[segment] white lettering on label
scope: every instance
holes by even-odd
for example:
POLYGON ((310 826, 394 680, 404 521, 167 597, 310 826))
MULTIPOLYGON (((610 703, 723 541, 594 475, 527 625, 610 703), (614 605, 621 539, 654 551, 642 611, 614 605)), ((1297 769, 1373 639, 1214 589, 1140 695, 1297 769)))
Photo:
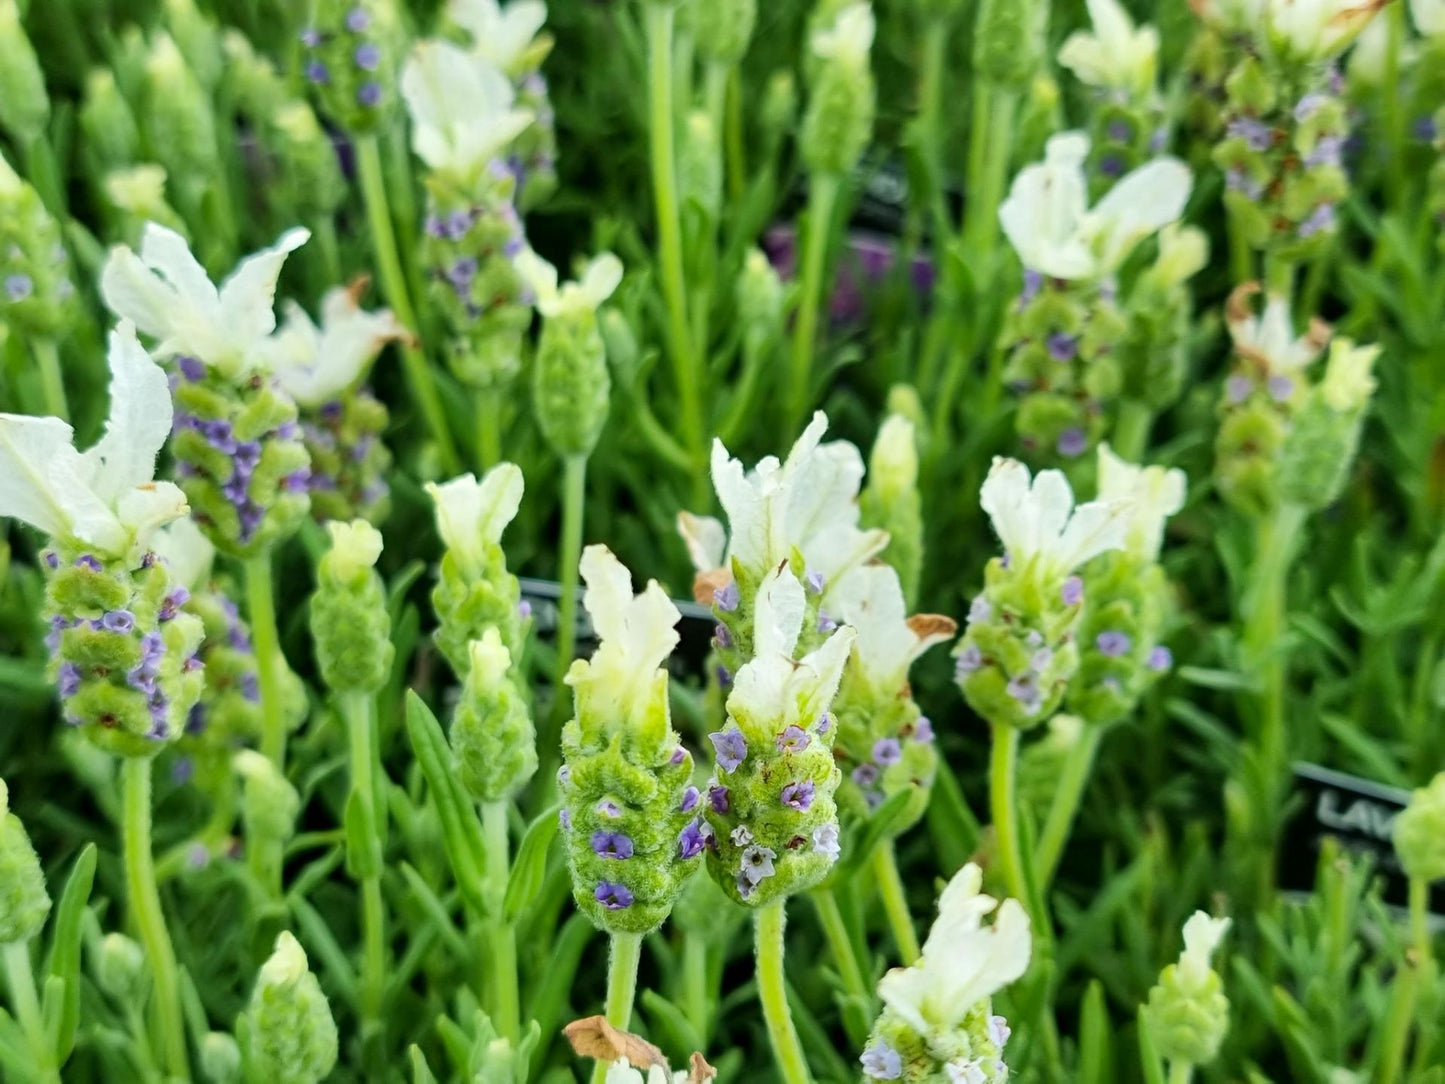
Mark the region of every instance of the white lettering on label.
POLYGON ((1356 798, 1342 810, 1340 806, 1340 794, 1336 791, 1327 788, 1321 792, 1317 802, 1316 813, 1317 819, 1326 826, 1337 830, 1359 832, 1388 843, 1392 838, 1392 824, 1399 811, 1382 806, 1365 798, 1356 798))

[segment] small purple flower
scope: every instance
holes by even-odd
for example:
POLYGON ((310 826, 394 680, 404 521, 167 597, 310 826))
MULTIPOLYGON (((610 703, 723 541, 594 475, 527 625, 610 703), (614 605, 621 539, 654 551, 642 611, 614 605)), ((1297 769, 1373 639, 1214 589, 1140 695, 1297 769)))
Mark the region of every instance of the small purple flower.
POLYGON ((621 808, 614 802, 609 799, 602 799, 597 804, 595 808, 597 812, 603 816, 613 819, 621 816, 621 808))
POLYGON ((1243 169, 1239 167, 1232 167, 1226 171, 1225 178, 1226 188, 1231 191, 1239 192, 1252 200, 1257 199, 1262 195, 1264 188, 1262 183, 1254 179, 1243 169))
POLYGON ((724 731, 710 733, 708 736, 714 747, 718 764, 724 771, 733 772, 747 757, 747 745, 745 737, 736 725, 732 725, 724 731))
POLYGON ((807 732, 796 725, 790 725, 776 738, 776 745, 778 752, 800 752, 806 749, 810 743, 811 739, 807 732))
POLYGON ((572 826, 572 819, 570 811, 565 807, 559 810, 558 818, 560 826, 565 830, 570 830, 572 826))
POLYGON ((930 719, 926 716, 920 716, 914 725, 913 740, 925 744, 931 744, 935 739, 935 732, 930 719))
POLYGON ((434 214, 430 214, 425 218, 424 225, 424 231, 429 236, 440 239, 445 239, 447 235, 446 225, 444 221, 440 216, 434 214))
POLYGON ((1030 668, 1036 672, 1041 672, 1047 669, 1054 659, 1054 653, 1052 649, 1047 647, 1040 647, 1030 658, 1030 668))
POLYGON ((57 686, 60 696, 67 699, 75 695, 79 690, 83 675, 78 665, 68 662, 60 665, 57 676, 57 686))
POLYGON ((822 634, 827 634, 832 632, 838 628, 838 622, 830 616, 824 611, 820 609, 818 613, 817 624, 817 631, 822 634))
POLYGON ((123 633, 129 633, 135 626, 135 616, 131 611, 124 609, 108 610, 101 619, 101 626, 108 631, 123 633))
POLYGON ((227 640, 229 646, 236 651, 247 652, 251 651, 251 642, 244 629, 238 625, 228 629, 227 640))
POLYGON ((1269 378, 1267 385, 1269 394, 1275 401, 1284 402, 1288 400, 1294 392, 1295 386, 1294 380, 1290 377, 1282 375, 1274 375, 1269 378))
POLYGON ((262 452, 262 447, 259 441, 243 441, 237 443, 233 455, 233 460, 237 467, 248 472, 252 471, 259 463, 262 452))
POLYGON ((103 566, 97 558, 90 554, 83 554, 75 560, 74 566, 80 568, 86 568, 95 572, 102 572, 103 566))
POLYGON ((725 586, 714 591, 714 603, 719 610, 726 612, 736 611, 740 603, 740 593, 737 585, 734 580, 725 586))
POLYGON ((980 649, 975 644, 969 643, 963 646, 956 658, 956 674, 962 676, 972 674, 982 666, 983 661, 980 649))
POLYGON ((1110 178, 1117 178, 1123 174, 1125 167, 1125 160, 1118 154, 1106 154, 1099 160, 1099 169, 1102 176, 1110 178))
POLYGON ((1083 601, 1084 593, 1084 587, 1082 579, 1077 576, 1069 576, 1061 588, 1061 596, 1063 603, 1067 606, 1074 606, 1079 604, 1083 601))
POLYGON ((203 380, 206 373, 206 366, 200 359, 189 355, 182 355, 177 358, 177 364, 180 372, 185 379, 193 383, 203 380))
POLYGON ((1244 117, 1231 122, 1227 130, 1227 135, 1231 138, 1241 138, 1253 151, 1267 151, 1274 143, 1275 133, 1269 126, 1254 118, 1244 117))
POLYGON ((715 643, 721 649, 727 649, 733 647, 733 640, 730 632, 726 624, 718 623, 715 629, 715 643))
POLYGON ((1126 654, 1132 647, 1132 640, 1130 636, 1123 632, 1116 630, 1107 630, 1098 634, 1095 643, 1096 647, 1103 655, 1111 657, 1120 657, 1126 654))
POLYGON ((323 85, 329 83, 329 71, 323 62, 313 59, 305 65, 305 76, 308 81, 314 84, 323 85))
POLYGON ((1109 123, 1106 129, 1107 137, 1112 141, 1118 143, 1125 143, 1131 140, 1133 136, 1132 127, 1128 121, 1120 119, 1115 119, 1109 123))
POLYGON ((204 664, 196 656, 192 655, 187 657, 182 664, 182 668, 183 672, 195 672, 203 669, 204 664))
POLYGON ((980 623, 989 621, 993 615, 993 606, 984 594, 979 594, 971 601, 968 616, 969 623, 980 623))
POLYGON ((697 787, 689 785, 685 790, 679 804, 678 808, 680 812, 690 812, 699 805, 700 797, 700 793, 697 787))
POLYGON ((1322 166, 1337 167, 1341 165, 1344 145, 1344 141, 1340 136, 1323 136, 1317 141, 1314 149, 1304 158, 1304 164, 1309 167, 1322 166))
POLYGON ((1417 120, 1414 126, 1414 131, 1416 138, 1423 142, 1433 143, 1438 135, 1438 126, 1433 116, 1427 115, 1417 120))
POLYGON ((729 839, 734 846, 745 847, 753 842, 753 835, 751 829, 745 824, 740 824, 732 829, 729 835, 729 839))
POLYGON ((739 872, 736 877, 735 881, 735 885, 740 897, 745 900, 749 898, 755 890, 756 886, 748 877, 745 872, 739 872))
POLYGON ((716 813, 726 815, 730 810, 730 800, 728 787, 720 785, 709 785, 708 790, 709 807, 716 813))
POLYGON ((687 753, 683 746, 680 745, 675 748, 669 759, 669 763, 674 766, 682 764, 687 758, 687 753))
POLYGON ((1006 1019, 1000 1015, 993 1015, 989 1018, 987 1029, 989 1039, 1001 1052, 1011 1035, 1011 1029, 1008 1025, 1006 1019))
POLYGON ((1158 645, 1151 650, 1146 663, 1147 668, 1152 671, 1165 671, 1171 668, 1173 664, 1173 658, 1171 650, 1167 646, 1158 645))
POLYGON ((715 673, 719 687, 723 689, 731 688, 732 683, 732 674, 724 665, 718 665, 715 670, 715 673))
POLYGON ((1302 97, 1293 110, 1295 120, 1302 123, 1315 114, 1328 100, 1326 95, 1316 92, 1311 92, 1302 97))
POLYGON ((872 751, 873 760, 878 764, 884 767, 897 763, 901 760, 901 749, 900 744, 896 738, 886 737, 875 742, 872 751))
POLYGON ((284 477, 281 482, 281 488, 286 491, 293 492, 299 492, 307 489, 311 475, 310 467, 303 467, 284 477))
POLYGON ((257 703, 261 700, 258 682, 257 674, 253 672, 247 672, 241 676, 238 683, 240 692, 244 700, 253 703, 257 703))
POLYGON ((348 30, 354 33, 361 33, 367 30, 371 24, 371 18, 368 12, 363 8, 358 6, 351 9, 345 17, 345 25, 348 30))
POLYGON ((1324 203, 1316 207, 1314 211, 1299 225, 1297 233, 1300 237, 1306 238, 1322 232, 1332 230, 1337 222, 1334 204, 1324 203))
POLYGON ((781 800, 783 805, 799 811, 805 811, 809 809, 815 796, 815 784, 811 779, 789 783, 781 791, 781 800))
POLYGON ((816 850, 832 858, 837 858, 840 852, 839 837, 839 830, 836 823, 828 822, 816 828, 813 834, 813 843, 816 850))
POLYGON ((231 423, 225 419, 215 419, 202 423, 201 430, 203 436, 218 450, 229 455, 235 453, 237 449, 237 444, 231 423))
POLYGON ((451 240, 462 240, 471 229, 477 218, 476 211, 459 209, 448 214, 445 226, 446 233, 451 240))
POLYGON ((827 734, 831 728, 832 722, 830 714, 825 711, 819 718, 816 723, 817 732, 821 735, 827 734))
POLYGON ((744 849, 741 859, 741 872, 754 886, 762 880, 775 874, 774 859, 777 853, 769 847, 758 845, 753 845, 744 849))
POLYGON ((380 103, 382 96, 382 88, 380 84, 374 81, 368 81, 358 89, 356 97, 359 104, 366 107, 375 107, 380 103))
POLYGON ((694 820, 683 829, 679 836, 679 846, 678 850, 679 858, 684 859, 692 858, 700 854, 705 847, 706 840, 700 827, 701 821, 694 820))
POLYGON ((154 630, 145 634, 141 639, 142 657, 142 667, 153 668, 164 657, 165 651, 164 641, 159 631, 154 630))
POLYGON ((9 301, 17 303, 30 297, 33 293, 33 283, 31 277, 23 273, 14 273, 7 276, 4 283, 5 292, 9 301))
POLYGON ((281 440, 288 441, 296 439, 300 433, 300 428, 296 422, 288 421, 276 427, 272 434, 276 439, 281 440))
POLYGON ((158 611, 158 621, 168 621, 174 618, 178 609, 190 599, 190 590, 180 585, 170 592, 164 599, 158 611))
POLYGON ((1023 289, 1018 300, 1020 307, 1026 306, 1037 297, 1043 287, 1043 276, 1037 271, 1025 269, 1023 289))
POLYGON ((375 71, 379 66, 381 58, 380 49, 373 43, 363 43, 356 48, 353 55, 354 62, 359 69, 369 72, 375 71))
POLYGON ((598 884, 594 892, 594 899, 609 910, 622 910, 632 905, 634 898, 632 893, 625 885, 603 881, 598 884))
POLYGON ((850 777, 855 784, 863 788, 869 788, 877 783, 879 776, 879 771, 876 765, 870 762, 861 764, 854 768, 850 777))
POLYGON ((307 27, 301 31, 299 38, 303 45, 309 48, 314 48, 320 45, 322 41, 322 35, 315 27, 307 27))
POLYGON ((825 577, 821 572, 815 571, 808 571, 805 577, 805 582, 808 589, 811 593, 818 594, 822 594, 825 584, 825 577))
POLYGON ((194 763, 191 757, 183 756, 176 759, 172 767, 172 781, 179 785, 183 785, 189 782, 194 774, 194 763))
POLYGON ((1031 672, 1014 677, 1010 680, 1006 688, 1009 695, 1019 702, 1028 714, 1032 714, 1039 709, 1042 699, 1042 694, 1035 677, 1031 672))
POLYGON ((593 832, 590 839, 590 844, 594 852, 600 857, 618 860, 627 860, 634 854, 634 844, 630 837, 624 833, 599 830, 593 832))
POLYGON ((1233 404, 1239 404, 1248 398, 1254 389, 1254 383, 1248 376, 1238 373, 1234 373, 1226 380, 1225 389, 1228 400, 1233 404))
POLYGON ((1088 437, 1084 430, 1078 427, 1069 427, 1062 432, 1058 438, 1056 446, 1059 454, 1069 458, 1074 458, 1084 453, 1088 447, 1088 437))
POLYGON ((902 1076, 902 1062, 899 1053, 886 1042, 880 1039, 869 1044, 865 1049, 859 1059, 865 1075, 873 1079, 882 1080, 895 1080, 902 1076))

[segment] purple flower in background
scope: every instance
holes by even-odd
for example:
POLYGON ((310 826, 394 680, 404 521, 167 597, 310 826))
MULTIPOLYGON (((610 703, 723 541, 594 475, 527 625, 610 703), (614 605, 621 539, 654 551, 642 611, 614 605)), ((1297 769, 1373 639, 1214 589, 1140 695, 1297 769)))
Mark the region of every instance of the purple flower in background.
POLYGON ((831 715, 825 711, 819 718, 816 724, 817 732, 821 735, 828 733, 832 724, 831 715))
POLYGON ((873 761, 882 766, 887 766, 897 763, 901 760, 901 748, 897 738, 881 738, 875 742, 872 751, 873 761))
POLYGON ((1100 159, 1099 164, 1100 173, 1105 177, 1114 178, 1121 176, 1124 171, 1125 163, 1122 157, 1116 154, 1106 154, 1100 159))
POLYGON ((1146 664, 1151 671, 1164 671, 1170 669, 1173 664, 1173 658, 1171 650, 1167 646, 1157 645, 1150 651, 1146 664))
POLYGON ((920 716, 914 725, 913 739, 918 742, 926 744, 932 743, 935 739, 935 732, 930 719, 926 716, 920 716))
POLYGON ((57 686, 60 696, 67 699, 75 695, 79 690, 83 676, 80 668, 76 664, 67 662, 60 666, 57 676, 57 686))
POLYGON ((863 763, 854 768, 850 777, 855 784, 863 788, 867 788, 875 785, 879 777, 879 771, 876 765, 869 763, 863 763))
POLYGON ((784 787, 781 793, 782 804, 799 811, 805 811, 809 809, 815 796, 815 784, 810 780, 790 783, 784 787))
POLYGON ((817 631, 823 634, 827 634, 832 632, 838 628, 838 622, 835 620, 824 611, 820 609, 818 613, 817 624, 817 631))
POLYGON ((1061 363, 1073 360, 1078 355, 1078 337, 1059 331, 1049 335, 1046 341, 1047 349, 1052 359, 1061 363))
POLYGON ((1295 120, 1302 123, 1315 114, 1328 100, 1326 95, 1316 92, 1311 92, 1302 97, 1293 110, 1295 120))
POLYGON ((697 787, 693 786, 688 786, 684 792, 678 808, 680 812, 691 812, 698 804, 700 800, 700 793, 697 787))
POLYGON ((1336 212, 1333 204, 1324 203, 1319 205, 1298 227, 1298 233, 1300 237, 1309 237, 1321 232, 1333 229, 1336 223, 1336 212))
POLYGON ((776 745, 778 752, 786 752, 801 751, 807 748, 811 740, 806 731, 796 725, 790 725, 776 738, 776 745))
POLYGON ((1305 166, 1326 166, 1337 167, 1341 165, 1344 145, 1344 141, 1340 136, 1326 136, 1320 138, 1311 152, 1304 160, 1305 166))
POLYGON ((710 807, 714 812, 726 815, 730 810, 730 800, 728 787, 720 785, 709 785, 708 790, 708 798, 710 807))
POLYGON ((1012 678, 1007 685, 1007 692, 1030 714, 1037 711, 1041 705, 1042 695, 1035 676, 1031 673, 1026 673, 1012 678))
POLYGON ((971 601, 968 618, 969 623, 989 622, 993 615, 993 607, 991 602, 981 593, 971 601))
POLYGON ((260 702, 260 695, 257 675, 253 672, 249 672, 242 675, 239 682, 239 687, 242 697, 249 702, 256 703, 260 702))
POLYGON ((989 1018, 987 1029, 990 1041, 1001 1051, 1007 1043, 1012 1031, 1002 1015, 993 1015, 989 1018))
POLYGON ((6 276, 4 284, 5 292, 9 301, 18 303, 30 297, 33 292, 33 283, 31 277, 22 273, 16 273, 6 276))
POLYGON ((1032 302, 1041 291, 1043 283, 1043 276, 1037 271, 1025 269, 1023 289, 1019 298, 1019 305, 1022 307, 1032 302))
POLYGON ((1132 127, 1127 120, 1115 119, 1109 123, 1106 130, 1108 138, 1112 141, 1118 143, 1124 143, 1130 141, 1133 136, 1132 127))
POLYGON ((715 671, 716 677, 720 688, 726 689, 732 686, 732 674, 724 665, 718 665, 715 671))
POLYGON ((1098 634, 1095 643, 1098 650, 1103 654, 1110 657, 1120 657, 1127 653, 1132 646, 1132 638, 1125 633, 1115 630, 1107 630, 1098 634))
POLYGON ((958 654, 955 667, 957 675, 968 675, 978 670, 982 665, 983 660, 980 649, 974 644, 970 643, 965 645, 958 654))
POLYGON ((202 361, 194 356, 182 355, 177 358, 177 363, 180 373, 190 382, 199 382, 205 377, 206 367, 202 361))
POLYGON ((1066 429, 1060 434, 1056 446, 1059 454, 1071 458, 1077 457, 1087 450, 1088 444, 1087 434, 1080 427, 1071 427, 1066 429))
POLYGON ((732 725, 727 730, 710 733, 708 736, 715 749, 717 762, 724 771, 732 772, 746 759, 747 753, 746 739, 736 725, 732 725))
POLYGON ((519 618, 524 621, 530 618, 532 613, 532 606, 529 600, 523 599, 519 601, 517 608, 519 618))
POLYGON ((867 1045, 859 1059, 865 1075, 873 1079, 884 1080, 896 1080, 902 1075, 902 1062, 899 1053, 886 1042, 881 1039, 867 1045))
POLYGON ((322 85, 329 83, 329 72, 325 64, 318 60, 313 59, 305 65, 305 75, 308 81, 315 84, 322 85))
POLYGON ((1269 378, 1267 386, 1270 397, 1279 402, 1287 401, 1294 392, 1295 384, 1292 378, 1282 375, 1276 375, 1269 378))
POLYGON ((322 41, 322 36, 316 28, 312 27, 307 27, 301 31, 299 38, 303 45, 309 48, 314 48, 320 45, 322 41))
POLYGON ((805 582, 808 589, 815 594, 821 594, 825 585, 825 578, 821 572, 815 571, 809 571, 805 577, 805 582))
POLYGON ((725 624, 717 623, 715 630, 715 641, 718 647, 722 649, 726 649, 733 646, 733 641, 729 630, 725 624))
POLYGON ((594 852, 601 857, 619 860, 629 859, 634 854, 634 843, 628 835, 618 832, 610 832, 600 829, 593 832, 590 838, 590 844, 594 852))
POLYGON ((1083 600, 1084 594, 1083 580, 1077 576, 1071 576, 1066 579, 1061 589, 1061 598, 1066 606, 1072 606, 1080 604, 1083 600))
POLYGON ((609 910, 622 910, 632 905, 634 898, 632 893, 625 885, 603 881, 598 884, 594 892, 594 899, 609 910))
POLYGON ((696 856, 701 853, 705 846, 706 840, 698 821, 694 820, 683 829, 679 836, 679 843, 678 854, 681 859, 688 859, 696 856))
POLYGON ((374 107, 378 105, 382 96, 382 89, 379 83, 369 80, 358 89, 356 97, 359 104, 368 107, 374 107))
POLYGON ((838 827, 835 823, 829 822, 818 827, 813 834, 813 841, 815 849, 833 858, 837 858, 840 852, 838 827))
POLYGON ((745 872, 739 872, 736 877, 735 884, 740 897, 746 900, 752 895, 756 887, 754 882, 749 879, 745 872))
POLYGON ((346 28, 353 33, 362 33, 370 27, 371 21, 369 13, 363 8, 358 6, 350 10, 345 17, 346 28))
POLYGON ((90 554, 83 554, 75 560, 74 566, 78 568, 86 568, 95 572, 99 572, 103 570, 103 566, 97 558, 90 554))
POLYGON ((615 819, 620 816, 622 811, 618 805, 609 799, 602 799, 597 804, 595 808, 598 813, 606 817, 615 819))
POLYGON ((128 633, 133 629, 135 624, 135 616, 131 611, 124 609, 108 610, 101 619, 101 627, 111 632, 128 633))
POLYGON ((734 580, 725 586, 714 591, 714 604, 721 610, 725 612, 733 612, 738 608, 740 601, 739 588, 734 580))
POLYGON ((683 746, 680 745, 675 748, 669 759, 669 763, 674 766, 682 764, 687 758, 687 753, 683 746))
POLYGON ((1227 130, 1227 136, 1244 140, 1251 149, 1257 151, 1266 151, 1274 144, 1275 132, 1267 125, 1255 118, 1243 117, 1231 122, 1227 130))
POLYGON ((559 823, 563 829, 570 830, 572 826, 572 818, 569 810, 564 807, 558 811, 559 823))
POLYGON ((1231 403, 1238 404, 1247 399, 1254 389, 1254 382, 1247 376, 1236 372, 1228 378, 1225 384, 1226 395, 1231 403))

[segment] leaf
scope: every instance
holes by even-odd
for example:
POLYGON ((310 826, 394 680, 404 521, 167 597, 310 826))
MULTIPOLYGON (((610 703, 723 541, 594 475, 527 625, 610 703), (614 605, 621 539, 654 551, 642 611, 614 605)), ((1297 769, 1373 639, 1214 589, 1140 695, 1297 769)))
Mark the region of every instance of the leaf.
POLYGON ((824 885, 832 886, 850 879, 870 860, 875 849, 914 796, 908 788, 897 792, 881 805, 863 824, 861 831, 846 849, 845 855, 837 864, 824 885))
POLYGON ((410 863, 403 861, 399 867, 401 873, 413 895, 440 935, 460 959, 469 952, 465 940, 459 932, 447 907, 410 863))
POLYGON ((422 1051, 419 1046, 414 1044, 409 1047, 408 1051, 412 1072, 412 1078, 413 1084, 437 1084, 437 1080, 432 1072, 422 1051))
POLYGON ((677 1050, 698 1050, 703 1044, 702 1038, 684 1012, 671 1002, 652 989, 642 991, 640 1000, 650 1017, 648 1029, 650 1033, 664 1033, 671 1038, 670 1048, 677 1050))
POLYGON ((480 821, 469 796, 465 793, 453 768, 451 750, 435 716, 413 689, 409 690, 406 699, 406 725, 417 760, 427 781, 441 822, 443 841, 453 873, 463 896, 476 913, 483 914, 487 911, 484 877, 485 863, 485 845, 480 821))
POLYGON ((1105 1002, 1103 987, 1099 980, 1093 979, 1087 988, 1081 1008, 1078 1063, 1076 1069, 1078 1084, 1105 1084, 1112 1079, 1111 1073, 1112 1051, 1110 1035, 1111 1027, 1105 1002))
POLYGON ((61 980, 58 987, 46 982, 43 1013, 57 1063, 63 1065, 73 1049, 79 1017, 81 942, 81 924, 93 885, 98 850, 93 842, 82 849, 73 866, 62 893, 51 938, 50 961, 47 969, 52 977, 61 980))
POLYGON ((382 863, 381 844, 376 831, 377 824, 371 801, 360 791, 352 790, 346 802, 343 817, 346 841, 346 861, 348 873, 355 878, 362 879, 378 876, 382 863))
POLYGON ((509 921, 513 920, 531 904, 541 890, 545 877, 549 848, 559 826, 559 805, 553 805, 537 817, 528 827, 514 861, 506 888, 504 903, 504 913, 509 921))
POLYGON ((1141 1005, 1137 1015, 1137 1034, 1141 1066, 1146 1084, 1165 1084, 1164 1071, 1160 1057, 1154 1045, 1145 1016, 1144 1009, 1141 1005))

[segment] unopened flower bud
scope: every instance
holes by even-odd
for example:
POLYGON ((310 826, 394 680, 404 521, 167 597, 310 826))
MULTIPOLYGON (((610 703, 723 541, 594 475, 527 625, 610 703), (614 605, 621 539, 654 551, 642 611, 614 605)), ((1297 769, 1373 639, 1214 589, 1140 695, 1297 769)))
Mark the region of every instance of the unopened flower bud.
POLYGON ((236 1040, 228 1033, 212 1031, 206 1034, 201 1041, 199 1057, 202 1073, 211 1084, 235 1084, 241 1079, 241 1053, 236 1040))
POLYGON ((181 53, 203 87, 213 91, 220 81, 224 64, 218 24, 198 9, 194 0, 165 0, 164 7, 165 24, 181 53))
POLYGON ((1395 850, 1408 876, 1413 880, 1431 882, 1445 878, 1445 773, 1440 773, 1427 786, 1414 790, 1406 808, 1396 816, 1392 828, 1395 850))
POLYGON ((318 586, 312 598, 310 616, 312 634, 323 679, 335 691, 373 692, 384 684, 390 672, 394 655, 385 587, 374 566, 382 551, 381 534, 363 519, 348 523, 328 523, 333 546, 321 559, 318 570, 318 586))
POLYGON ((331 137, 323 128, 310 105, 302 101, 290 101, 264 116, 271 126, 271 134, 289 192, 301 208, 311 208, 323 212, 332 212, 346 199, 347 188, 331 137))
POLYGON ((728 65, 735 65, 741 62, 751 40, 757 15, 757 0, 714 0, 714 2, 697 5, 693 8, 693 28, 699 54, 703 60, 728 65))
POLYGON ((220 167, 213 106, 209 96, 170 36, 161 32, 154 38, 145 66, 145 128, 149 144, 171 176, 197 182, 213 176, 220 167))
POLYGON ((486 803, 507 801, 526 784, 537 770, 536 735, 524 696, 512 677, 512 658, 494 626, 469 645, 470 665, 452 721, 450 743, 460 766, 462 783, 476 800, 486 803))
POLYGON ((316 96, 322 114, 352 134, 370 134, 382 129, 397 104, 397 49, 401 32, 393 0, 321 0, 312 7, 312 21, 301 31, 301 75, 316 96))
POLYGON ((49 213, 35 189, 20 178, 0 155, 0 319, 27 336, 55 337, 70 319, 74 295, 70 263, 58 221, 49 213))
POLYGON ((719 212, 722 198, 722 159, 719 135, 706 111, 696 110, 688 115, 679 153, 677 173, 679 193, 684 205, 697 207, 714 219, 719 212))
POLYGON ((87 74, 83 99, 78 116, 81 137, 80 143, 88 162, 97 173, 130 167, 139 156, 139 132, 131 107, 117 85, 114 74, 107 68, 94 68, 87 74))
POLYGON ((145 954, 138 943, 126 935, 113 932, 102 937, 96 965, 96 978, 102 990, 115 1001, 125 1004, 143 996, 148 978, 145 954))
POLYGON ((973 54, 974 71, 983 77, 1003 85, 1023 87, 1039 65, 1040 55, 1039 35, 1036 27, 1037 7, 1035 0, 980 0, 975 19, 973 54))
POLYGON ((167 176, 165 167, 154 164, 143 164, 112 171, 105 176, 103 186, 108 201, 122 215, 123 225, 120 231, 126 243, 138 243, 144 223, 152 221, 184 233, 185 223, 167 201, 165 191, 167 176))
POLYGON ((911 603, 916 599, 923 555, 923 529, 918 481, 919 463, 915 423, 906 416, 895 413, 889 415, 880 428, 870 456, 867 486, 860 495, 861 521, 864 526, 880 528, 888 532, 889 542, 881 557, 898 572, 906 601, 911 603))
POLYGON ((1201 911, 1194 914, 1184 926, 1185 949, 1178 962, 1165 968, 1157 985, 1151 990, 1143 1015, 1157 1050, 1166 1061, 1195 1066, 1207 1064, 1215 1058, 1228 1027, 1229 1006, 1219 974, 1211 967, 1210 959, 1229 926, 1229 919, 1213 919, 1201 911))
POLYGON ((243 750, 235 754, 234 764, 244 783, 242 810, 242 818, 247 838, 252 844, 283 844, 294 835, 296 818, 300 808, 299 796, 291 784, 269 758, 250 750, 243 750))
POLYGON ((876 87, 869 60, 876 26, 870 5, 863 1, 843 8, 831 26, 813 33, 812 49, 819 59, 800 138, 802 157, 811 173, 844 176, 856 166, 871 137, 876 108, 876 87))
POLYGON ((262 967, 246 1013, 247 1020, 246 1039, 249 1070, 253 1079, 315 1084, 330 1073, 338 1057, 338 1034, 328 1003, 315 976, 310 972, 305 952, 291 933, 281 932, 273 954, 262 967))
POLYGON ((0 0, 0 128, 4 128, 18 144, 25 145, 41 136, 49 116, 49 101, 42 72, 34 49, 21 23, 20 13, 15 0, 0 0))
POLYGON ((0 944, 24 943, 38 933, 45 923, 51 904, 37 854, 21 821, 8 809, 8 787, 0 780, 0 944))

